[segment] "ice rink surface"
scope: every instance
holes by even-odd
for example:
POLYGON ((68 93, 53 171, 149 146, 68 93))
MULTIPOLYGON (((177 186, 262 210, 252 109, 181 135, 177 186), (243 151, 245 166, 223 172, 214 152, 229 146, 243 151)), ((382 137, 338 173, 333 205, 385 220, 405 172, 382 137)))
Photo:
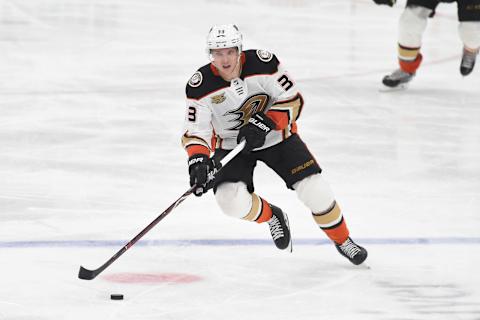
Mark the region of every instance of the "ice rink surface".
POLYGON ((383 92, 380 79, 395 68, 397 23, 405 2, 391 9, 366 0, 317 1, 297 0, 199 0, 195 1, 113 0, 0 0, 0 320, 169 319, 262 319, 395 320, 480 319, 480 102, 480 66, 466 79, 458 71, 462 46, 457 33, 456 8, 454 4, 440 4, 436 18, 429 21, 423 44, 424 63, 407 91, 383 92), (244 34, 246 48, 264 48, 276 53, 301 88, 306 104, 299 123, 299 132, 321 164, 347 220, 353 238, 369 250, 368 267, 356 267, 340 256, 313 222, 310 213, 271 171, 261 165, 256 168, 256 192, 289 213, 294 243, 294 253, 279 252, 272 243, 267 227, 223 216, 211 195, 189 198, 94 281, 78 280, 78 267, 97 268, 123 246, 188 188, 186 156, 180 145, 184 113, 184 85, 197 68, 208 62, 203 44, 210 25, 236 22, 244 34), (124 293, 124 301, 110 301, 110 293, 124 293))

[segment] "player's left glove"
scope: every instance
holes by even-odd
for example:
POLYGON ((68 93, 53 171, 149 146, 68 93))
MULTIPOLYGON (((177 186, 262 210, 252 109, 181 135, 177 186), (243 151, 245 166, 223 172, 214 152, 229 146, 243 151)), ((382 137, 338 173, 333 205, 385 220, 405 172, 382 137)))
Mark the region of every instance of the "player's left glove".
POLYGON ((384 4, 382 5, 387 5, 391 7, 396 3, 396 0, 373 0, 376 4, 380 5, 384 4))
POLYGON ((246 144, 243 151, 250 151, 254 149, 262 146, 265 142, 266 137, 269 132, 275 128, 275 123, 267 116, 263 113, 259 112, 254 114, 249 120, 247 124, 240 128, 237 138, 237 143, 239 143, 244 139, 246 140, 246 144))

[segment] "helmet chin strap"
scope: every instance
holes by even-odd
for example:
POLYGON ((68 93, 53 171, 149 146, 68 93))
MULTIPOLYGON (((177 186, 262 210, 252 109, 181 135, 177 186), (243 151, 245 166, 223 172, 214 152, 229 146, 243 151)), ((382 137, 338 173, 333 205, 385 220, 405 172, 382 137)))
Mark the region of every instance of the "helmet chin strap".
POLYGON ((238 67, 239 65, 238 72, 238 77, 240 77, 242 71, 242 67, 241 58, 242 53, 243 52, 239 51, 237 62, 238 67))

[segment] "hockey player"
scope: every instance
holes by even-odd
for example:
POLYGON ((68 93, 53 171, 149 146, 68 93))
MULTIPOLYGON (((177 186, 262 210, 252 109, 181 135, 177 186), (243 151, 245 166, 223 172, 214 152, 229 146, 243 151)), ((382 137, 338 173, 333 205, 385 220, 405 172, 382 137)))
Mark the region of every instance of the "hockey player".
POLYGON ((194 73, 186 87, 186 105, 185 132, 182 138, 182 143, 188 154, 190 185, 198 187, 193 192, 199 197, 211 187, 207 183, 207 175, 217 162, 244 139, 246 143, 244 150, 232 160, 215 177, 213 188, 218 205, 225 214, 245 220, 268 224, 275 245, 280 249, 291 249, 291 236, 287 214, 254 192, 253 174, 257 161, 262 161, 279 175, 285 182, 288 188, 295 190, 300 200, 310 209, 317 224, 335 244, 337 250, 354 264, 360 264, 367 258, 367 251, 352 240, 344 218, 329 186, 322 176, 320 167, 297 133, 297 124, 304 102, 295 82, 273 53, 263 50, 242 50, 242 36, 236 25, 218 25, 211 28, 207 37, 207 52, 211 62, 194 73))
MULTIPOLYGON (((401 15, 399 23, 398 54, 399 68, 389 75, 383 77, 383 84, 389 87, 396 87, 412 80, 422 61, 422 55, 420 51, 422 43, 422 37, 427 25, 427 19, 434 16, 437 5, 441 2, 457 2, 459 25, 458 29, 460 37, 464 45, 462 59, 460 65, 460 73, 464 76, 469 75, 474 68, 476 57, 478 54, 480 46, 480 0, 407 0, 406 7, 401 15)), ((378 4, 386 4, 390 6, 394 5, 396 0, 373 0, 378 4)))

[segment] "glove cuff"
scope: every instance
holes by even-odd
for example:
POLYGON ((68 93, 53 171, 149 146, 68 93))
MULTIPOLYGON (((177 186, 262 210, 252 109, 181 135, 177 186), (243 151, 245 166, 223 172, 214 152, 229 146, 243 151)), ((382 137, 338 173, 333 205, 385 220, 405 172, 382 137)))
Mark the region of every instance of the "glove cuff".
POLYGON ((205 146, 201 145, 189 145, 186 149, 188 156, 190 157, 194 156, 198 154, 203 154, 207 156, 211 155, 210 154, 210 149, 205 146))

